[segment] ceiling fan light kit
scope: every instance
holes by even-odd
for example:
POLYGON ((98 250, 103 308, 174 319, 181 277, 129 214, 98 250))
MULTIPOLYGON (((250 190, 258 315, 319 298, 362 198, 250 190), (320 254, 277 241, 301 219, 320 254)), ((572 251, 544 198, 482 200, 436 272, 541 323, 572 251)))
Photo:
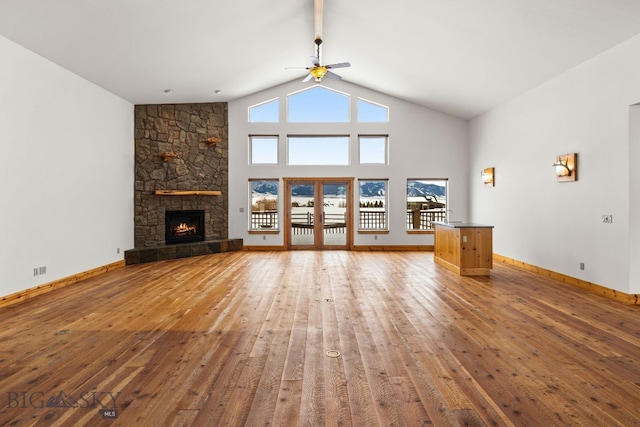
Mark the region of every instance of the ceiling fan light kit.
POLYGON ((310 71, 310 75, 314 78, 316 82, 321 82, 322 78, 326 75, 328 71, 326 67, 318 66, 317 67, 311 68, 310 71))

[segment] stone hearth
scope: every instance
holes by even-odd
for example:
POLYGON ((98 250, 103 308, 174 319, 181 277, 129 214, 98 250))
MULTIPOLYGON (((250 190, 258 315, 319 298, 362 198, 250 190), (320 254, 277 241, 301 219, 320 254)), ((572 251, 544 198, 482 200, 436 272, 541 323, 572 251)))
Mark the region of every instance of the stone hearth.
POLYGON ((243 239, 226 239, 225 240, 201 242, 189 243, 174 245, 168 245, 150 248, 132 249, 125 252, 125 259, 126 265, 138 264, 152 262, 190 257, 220 253, 224 252, 239 251, 243 249, 243 239))

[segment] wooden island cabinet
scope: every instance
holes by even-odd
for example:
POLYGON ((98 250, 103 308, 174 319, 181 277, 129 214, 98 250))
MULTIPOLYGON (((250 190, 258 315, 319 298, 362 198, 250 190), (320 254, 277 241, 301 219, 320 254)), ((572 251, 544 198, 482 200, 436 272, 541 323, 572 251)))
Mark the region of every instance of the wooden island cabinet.
POLYGON ((464 276, 472 276, 489 275, 493 265, 492 234, 493 226, 462 222, 443 222, 435 224, 434 262, 464 276))

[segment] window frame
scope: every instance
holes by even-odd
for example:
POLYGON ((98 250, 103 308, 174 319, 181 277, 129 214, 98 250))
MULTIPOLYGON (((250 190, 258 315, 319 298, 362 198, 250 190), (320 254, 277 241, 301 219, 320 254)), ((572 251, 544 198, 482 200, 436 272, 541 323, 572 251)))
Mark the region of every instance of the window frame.
MULTIPOLYGON (((334 134, 318 135, 307 135, 293 134, 291 135, 287 135, 286 150, 287 154, 286 165, 289 166, 348 166, 351 164, 351 155, 350 151, 351 143, 349 134, 341 135, 334 134), (307 139, 311 140, 314 139, 324 139, 337 138, 344 139, 345 147, 341 147, 345 150, 342 154, 346 155, 346 163, 318 163, 314 162, 308 163, 292 163, 291 158, 292 151, 291 146, 292 139, 298 139, 307 139)), ((311 155, 311 159, 317 159, 318 156, 311 155)), ((335 158, 335 151, 333 151, 334 155, 335 158)))
MULTIPOLYGON (((445 221, 448 207, 449 195, 449 178, 406 178, 405 209, 406 213, 405 228, 407 234, 433 234, 435 230, 434 222, 445 221), (425 209, 420 208, 417 215, 415 209, 410 209, 410 203, 417 204, 421 201, 410 201, 409 197, 419 197, 417 196, 409 196, 409 182, 428 182, 426 183, 440 182, 444 182, 444 206, 425 209), (420 228, 416 229, 411 227, 415 226, 416 222, 422 227, 423 222, 426 222, 427 228, 420 228), (423 216, 424 211, 428 214, 423 216), (432 224, 429 229, 428 224, 432 224)), ((428 203, 433 203, 442 204, 438 200, 437 195, 433 195, 436 200, 428 203)), ((427 203, 426 198, 424 203, 427 203)))
POLYGON ((280 199, 281 195, 281 184, 279 178, 250 178, 248 181, 248 206, 249 206, 247 218, 248 222, 248 230, 250 234, 276 234, 280 232, 281 210, 281 203, 280 199), (254 182, 273 182, 278 187, 275 195, 275 210, 258 210, 254 211, 254 182), (268 223, 262 224, 260 220, 254 222, 254 212, 270 213, 271 215, 264 216, 264 220, 268 223))
POLYGON ((358 185, 358 234, 374 234, 389 233, 389 198, 388 194, 389 182, 388 178, 379 179, 373 178, 358 178, 358 185), (382 182, 384 183, 383 216, 383 227, 362 227, 363 222, 362 217, 363 208, 367 208, 362 206, 362 182, 382 182))
MULTIPOLYGON (((351 103, 352 97, 350 94, 332 89, 322 85, 313 85, 315 86, 291 93, 286 96, 286 123, 291 124, 344 124, 350 123, 353 121, 351 115, 351 103), (292 120, 292 111, 297 111, 293 114, 300 114, 304 116, 305 110, 297 110, 292 109, 292 98, 302 95, 307 92, 310 92, 320 90, 343 97, 346 102, 346 110, 343 112, 346 113, 346 117, 340 120, 292 120)), ((318 117, 323 113, 316 104, 313 110, 313 116, 318 117)), ((329 110, 337 111, 338 107, 334 106, 329 110)), ((300 106, 295 105, 295 101, 293 105, 300 109, 300 106)), ((340 105, 338 106, 342 108, 344 106, 340 105)))
POLYGON ((279 164, 279 135, 255 134, 257 135, 249 135, 249 165, 275 165, 279 164), (275 162, 254 162, 253 157, 254 159, 253 144, 254 140, 260 140, 260 139, 264 140, 271 139, 275 139, 275 162))
POLYGON ((356 122, 361 123, 389 123, 390 107, 370 100, 364 98, 358 97, 356 102, 356 106, 357 112, 356 122), (386 114, 385 120, 380 121, 376 120, 361 120, 361 104, 368 104, 379 108, 385 110, 386 114))
POLYGON ((358 134, 358 163, 362 165, 389 165, 389 136, 385 134, 358 134), (381 162, 362 162, 362 156, 363 151, 362 142, 363 140, 372 139, 383 138, 384 140, 384 160, 381 162))
POLYGON ((247 119, 249 123, 280 123, 280 98, 276 97, 257 104, 252 105, 247 108, 247 119), (264 121, 252 120, 251 113, 252 109, 258 109, 259 107, 263 107, 269 104, 275 102, 276 106, 276 120, 268 120, 264 121))

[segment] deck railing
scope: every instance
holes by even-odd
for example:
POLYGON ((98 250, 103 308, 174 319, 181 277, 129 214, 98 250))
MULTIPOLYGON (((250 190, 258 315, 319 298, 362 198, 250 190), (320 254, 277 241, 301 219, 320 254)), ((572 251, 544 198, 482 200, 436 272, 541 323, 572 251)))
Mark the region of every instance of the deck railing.
POLYGON ((365 229, 363 230, 374 229, 386 229, 386 211, 375 211, 359 210, 359 229, 365 229))
MULTIPOLYGON (((291 216, 292 234, 312 234, 314 225, 314 214, 308 212, 304 213, 292 213, 291 216)), ((337 213, 333 214, 325 212, 323 225, 324 233, 344 233, 346 228, 345 218, 343 213, 337 213)))
POLYGON ((274 210, 275 211, 266 211, 252 212, 251 219, 251 229, 259 229, 278 228, 278 212, 274 210))
MULTIPOLYGON (((446 212, 441 209, 430 209, 417 211, 407 210, 406 215, 406 228, 409 230, 434 230, 434 222, 446 221, 446 212)), ((369 230, 382 229, 386 228, 386 211, 371 211, 361 210, 359 213, 358 225, 360 230, 369 230)), ((262 229, 277 228, 279 217, 277 211, 261 211, 259 212, 252 212, 251 219, 251 229, 262 229)), ((312 232, 314 221, 314 214, 310 212, 304 213, 291 213, 291 219, 292 227, 295 229, 293 234, 307 234, 312 232)), ((332 214, 326 213, 324 222, 326 231, 330 229, 331 232, 343 232, 346 225, 344 221, 344 214, 332 214)))
POLYGON ((446 211, 442 209, 428 209, 426 210, 418 210, 420 211, 407 210, 407 218, 406 222, 407 230, 434 230, 434 222, 445 221, 446 219, 446 211))

